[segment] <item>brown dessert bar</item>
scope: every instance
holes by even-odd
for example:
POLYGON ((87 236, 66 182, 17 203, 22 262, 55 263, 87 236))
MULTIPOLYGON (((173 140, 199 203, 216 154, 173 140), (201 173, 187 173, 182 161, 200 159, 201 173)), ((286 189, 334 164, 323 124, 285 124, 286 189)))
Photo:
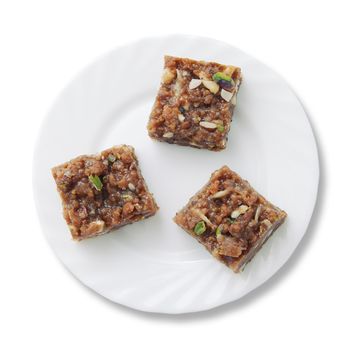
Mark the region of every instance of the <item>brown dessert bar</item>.
POLYGON ((138 221, 155 214, 158 208, 142 176, 134 150, 131 146, 123 145, 110 148, 96 155, 78 157, 68 162, 53 168, 52 173, 57 185, 57 189, 62 199, 64 217, 70 229, 73 239, 79 240, 103 234, 124 225, 138 221))
POLYGON ((286 213, 269 202, 252 188, 247 181, 243 180, 240 176, 225 166, 212 174, 209 181, 196 195, 192 197, 187 205, 175 216, 174 221, 186 231, 198 240, 212 255, 225 264, 235 272, 240 272, 277 228, 282 224, 286 217, 286 213))
POLYGON ((227 136, 229 131, 238 91, 241 81, 241 71, 239 67, 227 66, 213 62, 196 61, 191 59, 165 56, 164 69, 160 88, 149 119, 148 130, 150 137, 155 140, 217 151, 226 148, 227 136))

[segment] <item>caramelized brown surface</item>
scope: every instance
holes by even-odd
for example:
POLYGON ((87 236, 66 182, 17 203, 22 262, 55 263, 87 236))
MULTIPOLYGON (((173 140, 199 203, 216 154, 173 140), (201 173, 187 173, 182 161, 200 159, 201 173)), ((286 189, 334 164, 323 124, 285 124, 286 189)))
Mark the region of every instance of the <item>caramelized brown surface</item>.
POLYGON ((148 130, 150 136, 156 140, 214 150, 220 150, 225 148, 228 134, 235 104, 235 99, 241 80, 241 69, 233 66, 226 66, 212 62, 197 61, 189 59, 166 56, 162 81, 158 94, 149 119, 148 130), (215 94, 202 84, 190 90, 191 79, 200 79, 213 82, 213 75, 219 72, 226 72, 228 76, 232 78, 232 85, 225 88, 227 92, 232 93, 235 97, 230 101, 226 101, 221 95, 222 86, 218 86, 219 90, 215 94), (217 128, 208 128, 201 126, 201 122, 209 122, 221 126, 217 128))
POLYGON ((149 216, 154 215, 158 208, 142 177, 133 148, 129 146, 124 145, 105 150, 97 155, 78 157, 68 162, 53 168, 52 173, 57 185, 57 188, 62 200, 64 217, 71 231, 73 238, 79 240, 104 233, 114 228, 137 221, 149 216), (89 178, 91 176, 98 176, 102 185, 102 189, 97 189, 89 178))
POLYGON ((253 256, 255 252, 264 242, 265 238, 283 222, 286 217, 286 213, 273 205, 251 187, 248 182, 244 180, 237 174, 225 166, 212 174, 209 183, 204 186, 175 217, 174 221, 206 247, 214 256, 238 273, 253 256), (197 224, 202 222, 205 224, 205 231, 201 234, 196 233, 197 224))

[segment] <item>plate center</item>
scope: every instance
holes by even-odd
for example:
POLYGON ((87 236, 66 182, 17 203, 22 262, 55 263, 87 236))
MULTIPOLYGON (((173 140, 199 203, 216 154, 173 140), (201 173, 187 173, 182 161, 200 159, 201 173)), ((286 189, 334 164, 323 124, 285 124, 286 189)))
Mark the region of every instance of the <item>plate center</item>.
POLYGON ((133 252, 159 260, 194 261, 211 259, 203 247, 173 222, 174 215, 188 202, 189 198, 207 182, 211 173, 225 164, 240 173, 255 173, 255 183, 263 184, 263 150, 258 135, 252 136, 254 129, 251 125, 247 125, 247 120, 239 116, 245 112, 236 110, 227 150, 219 152, 214 152, 158 142, 149 138, 146 128, 149 114, 153 104, 154 92, 149 92, 131 102, 116 107, 112 113, 101 120, 101 127, 96 131, 95 140, 95 149, 101 150, 115 145, 124 144, 132 145, 135 149, 143 175, 160 208, 155 217, 125 227, 121 230, 110 235, 115 243, 133 252), (260 152, 246 154, 252 146, 260 152), (240 165, 238 170, 236 164, 240 165))

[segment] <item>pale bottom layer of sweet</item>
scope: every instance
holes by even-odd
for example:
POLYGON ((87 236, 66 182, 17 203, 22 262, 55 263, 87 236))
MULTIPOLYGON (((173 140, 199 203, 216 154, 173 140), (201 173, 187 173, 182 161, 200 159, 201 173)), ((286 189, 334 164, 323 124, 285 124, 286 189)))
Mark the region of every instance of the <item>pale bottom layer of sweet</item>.
POLYGON ((150 217, 155 215, 156 211, 155 212, 151 212, 141 215, 136 215, 130 219, 119 224, 97 233, 94 233, 86 235, 81 235, 77 236, 72 234, 73 240, 77 241, 81 241, 86 239, 100 236, 119 229, 127 225, 132 224, 150 217))

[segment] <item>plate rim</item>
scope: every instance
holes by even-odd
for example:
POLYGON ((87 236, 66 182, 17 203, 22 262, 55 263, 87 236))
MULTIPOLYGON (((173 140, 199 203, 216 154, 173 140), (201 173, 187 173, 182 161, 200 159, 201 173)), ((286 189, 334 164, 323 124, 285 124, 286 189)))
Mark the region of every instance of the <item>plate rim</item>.
POLYGON ((54 253, 56 257, 64 267, 73 277, 99 297, 102 297, 113 303, 139 311, 156 314, 167 314, 171 315, 203 312, 238 301, 263 285, 279 271, 290 259, 299 247, 306 234, 308 234, 310 223, 314 216, 317 203, 319 199, 319 188, 321 172, 318 140, 317 139, 310 117, 305 108, 302 101, 286 79, 279 73, 259 59, 240 49, 230 43, 207 36, 180 34, 170 34, 166 35, 144 36, 116 46, 104 53, 95 57, 86 65, 82 68, 60 89, 47 110, 44 117, 41 121, 37 132, 32 155, 32 189, 34 202, 41 231, 50 248, 54 253), (306 226, 305 231, 301 236, 295 246, 289 254, 284 254, 283 261, 273 273, 267 276, 257 285, 251 287, 248 291, 244 291, 237 297, 233 300, 213 302, 209 307, 201 308, 191 308, 187 311, 172 312, 162 311, 155 311, 145 307, 136 307, 132 303, 115 301, 107 296, 102 294, 88 285, 76 275, 60 257, 56 249, 50 242, 47 235, 45 234, 43 213, 40 207, 38 192, 37 175, 37 165, 39 160, 40 142, 40 137, 48 124, 52 112, 65 91, 67 90, 88 71, 96 64, 112 54, 112 53, 138 44, 147 41, 174 39, 184 39, 191 40, 208 40, 227 47, 231 47, 238 51, 242 52, 246 57, 251 58, 266 67, 285 83, 287 88, 297 100, 304 113, 313 138, 315 149, 315 187, 315 196, 310 215, 306 221, 306 226))

